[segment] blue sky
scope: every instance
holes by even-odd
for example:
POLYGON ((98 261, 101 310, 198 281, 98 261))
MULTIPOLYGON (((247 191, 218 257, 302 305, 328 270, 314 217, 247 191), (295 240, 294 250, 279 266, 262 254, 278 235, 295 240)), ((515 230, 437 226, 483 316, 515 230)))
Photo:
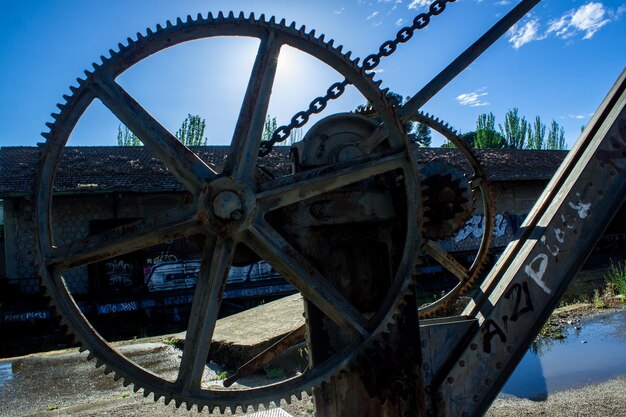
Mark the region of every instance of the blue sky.
MULTIPOLYGON (((228 1, 102 0, 14 1, 2 0, 0 59, 0 146, 35 145, 61 98, 90 65, 115 45, 156 24, 191 14, 234 10, 275 15, 323 33, 353 52, 353 56, 366 57, 428 6, 427 0, 348 0, 342 1, 234 0, 228 1)), ((539 114, 547 125, 553 119, 565 127, 569 148, 626 64, 626 0, 583 1, 567 0, 543 0, 511 33, 507 34, 422 109, 438 116, 462 132, 473 130, 478 114, 492 112, 500 124, 507 109, 517 107, 530 120, 539 114)), ((117 80, 168 129, 175 132, 188 112, 207 118, 207 135, 211 144, 226 144, 230 139, 257 46, 255 39, 223 38, 192 42, 154 55, 122 74, 117 80)), ((381 61, 376 77, 383 81, 383 86, 405 96, 415 94, 419 89, 517 3, 507 0, 457 0, 392 56, 381 61)), ((297 51, 285 48, 281 52, 278 75, 269 111, 282 124, 340 77, 322 63, 297 51)), ((74 145, 115 145, 118 121, 97 101, 90 107, 78 123, 69 142, 74 145)), ((327 108, 323 115, 350 110, 365 100, 353 90, 327 108)))

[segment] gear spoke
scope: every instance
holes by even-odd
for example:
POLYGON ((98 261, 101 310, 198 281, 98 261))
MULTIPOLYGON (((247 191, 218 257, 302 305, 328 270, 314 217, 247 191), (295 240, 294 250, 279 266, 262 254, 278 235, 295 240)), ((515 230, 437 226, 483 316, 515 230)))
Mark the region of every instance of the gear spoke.
POLYGON ((47 267, 62 270, 82 266, 125 254, 170 240, 176 239, 198 233, 199 222, 195 216, 195 205, 188 205, 182 208, 178 208, 153 216, 146 218, 97 234, 89 236, 74 243, 68 248, 54 248, 51 252, 47 263, 47 267))
POLYGON ((205 183, 215 178, 217 174, 210 167, 166 129, 114 80, 110 77, 103 76, 96 78, 95 88, 96 94, 106 107, 144 143, 191 193, 197 194, 205 183))
POLYGON ((424 248, 426 253, 459 279, 463 283, 467 281, 469 277, 469 271, 455 259, 436 242, 431 240, 428 240, 424 248))
POLYGON ((183 392, 198 391, 201 386, 201 381, 207 360, 213 334, 217 320, 223 293, 234 252, 235 243, 231 240, 209 236, 206 241, 201 268, 198 276, 185 342, 180 368, 176 383, 180 385, 183 392))
POLYGON ((279 53, 282 45, 273 31, 266 38, 262 39, 252 71, 238 119, 224 172, 237 178, 245 180, 252 179, 256 171, 256 165, 262 133, 268 108, 277 67, 279 53))
POLYGON ((345 167, 325 167, 318 170, 310 170, 301 172, 289 177, 279 179, 266 183, 257 195, 258 206, 265 211, 272 211, 343 187, 399 168, 406 170, 408 164, 406 152, 403 151, 389 156, 374 160, 368 159, 363 162, 349 164, 345 167))
POLYGON ((358 334, 364 339, 369 335, 365 318, 335 287, 330 284, 311 262, 302 255, 290 244, 271 226, 267 222, 260 220, 249 229, 248 238, 245 243, 254 251, 274 267, 281 275, 301 292, 304 298, 316 305, 325 315, 340 326, 349 331, 358 334))

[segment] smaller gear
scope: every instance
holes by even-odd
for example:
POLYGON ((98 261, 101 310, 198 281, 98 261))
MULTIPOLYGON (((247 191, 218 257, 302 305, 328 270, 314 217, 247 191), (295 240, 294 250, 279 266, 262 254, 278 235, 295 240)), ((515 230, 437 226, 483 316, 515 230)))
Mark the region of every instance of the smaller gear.
POLYGON ((471 203, 473 196, 469 182, 463 174, 457 169, 440 161, 430 161, 419 169, 422 180, 426 220, 424 224, 423 232, 426 237, 433 240, 439 240, 451 236, 472 216, 472 207, 471 203))

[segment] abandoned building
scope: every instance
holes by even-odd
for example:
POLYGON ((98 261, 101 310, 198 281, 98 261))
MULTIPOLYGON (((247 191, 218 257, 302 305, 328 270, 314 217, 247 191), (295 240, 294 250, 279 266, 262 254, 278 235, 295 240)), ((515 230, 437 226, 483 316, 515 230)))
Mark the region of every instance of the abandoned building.
MULTIPOLYGON (((179 205, 189 197, 174 177, 144 147, 67 147, 57 172, 53 210, 55 240, 67 244, 93 233, 97 233, 179 205)), ((77 268, 64 275, 66 283, 85 315, 90 315, 97 326, 99 317, 110 319, 112 315, 123 319, 114 328, 99 329, 111 338, 180 330, 184 326, 189 310, 199 266, 199 250, 192 238, 159 245, 86 267, 77 268)), ((8 356, 23 352, 15 346, 26 340, 41 345, 63 343, 52 311, 47 305, 36 270, 32 195, 39 152, 39 147, 5 147, 0 149, 0 326, 9 337, 0 342, 0 355, 8 356)), ((494 189, 496 208, 494 239, 495 255, 515 237, 524 219, 568 152, 560 151, 477 150, 477 154, 494 189)), ((294 292, 295 288, 286 282, 265 263, 231 269, 224 297, 225 305, 236 311, 264 300, 269 300, 294 292)), ((449 252, 461 258, 472 256, 480 241, 484 225, 482 206, 478 205, 453 235, 442 238, 439 243, 449 252)), ((623 206, 601 241, 604 256, 625 248, 626 218, 623 206)), ((417 148, 415 152, 420 165, 437 161, 463 170, 464 160, 455 149, 417 148)), ((290 173, 291 167, 288 147, 278 147, 262 161, 264 175, 280 176, 290 173)), ((208 146, 194 149, 203 160, 218 166, 222 163, 228 150, 227 146, 208 146)), ((421 265, 417 272, 423 274, 436 274, 444 272, 440 265, 432 262, 421 265)))

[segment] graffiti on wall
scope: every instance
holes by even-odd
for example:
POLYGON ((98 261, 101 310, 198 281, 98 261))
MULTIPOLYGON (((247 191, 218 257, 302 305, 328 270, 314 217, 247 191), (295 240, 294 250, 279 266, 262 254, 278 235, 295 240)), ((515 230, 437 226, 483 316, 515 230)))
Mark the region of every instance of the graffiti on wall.
MULTIPOLYGON (((485 219, 484 215, 473 215, 471 219, 466 222, 456 235, 454 239, 455 243, 459 243, 469 238, 478 238, 482 237, 484 230, 484 223, 485 219)), ((511 217, 515 215, 503 214, 498 214, 495 216, 494 233, 494 237, 502 237, 506 235, 507 229, 511 224, 511 217)), ((513 226, 512 229, 516 229, 513 226)))
POLYGON ((133 264, 122 259, 117 259, 105 263, 105 275, 109 286, 114 287, 129 287, 133 285, 134 268, 133 264))

